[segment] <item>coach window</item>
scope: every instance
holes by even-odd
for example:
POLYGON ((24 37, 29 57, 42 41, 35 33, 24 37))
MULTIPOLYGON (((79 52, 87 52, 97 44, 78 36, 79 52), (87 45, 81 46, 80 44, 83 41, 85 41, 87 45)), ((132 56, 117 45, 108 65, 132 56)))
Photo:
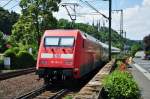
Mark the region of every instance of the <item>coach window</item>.
POLYGON ((73 46, 74 44, 74 37, 61 37, 60 46, 73 46))
POLYGON ((45 46, 58 46, 59 44, 59 37, 46 37, 45 40, 45 46))

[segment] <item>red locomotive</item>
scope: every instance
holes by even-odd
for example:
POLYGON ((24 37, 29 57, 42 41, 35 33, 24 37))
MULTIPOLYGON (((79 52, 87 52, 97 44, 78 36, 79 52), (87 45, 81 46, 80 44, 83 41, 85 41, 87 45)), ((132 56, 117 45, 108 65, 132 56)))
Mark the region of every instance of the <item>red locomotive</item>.
POLYGON ((41 79, 43 77, 45 82, 56 80, 75 79, 79 79, 90 72, 98 67, 104 59, 107 60, 108 52, 106 48, 102 46, 102 45, 98 40, 91 36, 78 30, 61 30, 57 29, 59 30, 46 30, 43 36, 41 41, 39 50, 38 55, 36 70, 37 68, 37 73, 41 79))

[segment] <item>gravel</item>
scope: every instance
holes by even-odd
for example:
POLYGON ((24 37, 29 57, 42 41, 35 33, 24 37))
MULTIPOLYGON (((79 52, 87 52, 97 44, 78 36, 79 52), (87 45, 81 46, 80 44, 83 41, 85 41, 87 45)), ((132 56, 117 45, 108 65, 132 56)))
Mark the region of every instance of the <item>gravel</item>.
POLYGON ((37 88, 38 88, 43 85, 43 80, 38 81, 38 79, 37 81, 38 77, 38 76, 34 74, 36 73, 31 73, 29 74, 28 74, 20 76, 5 80, 1 81, 0 82, 0 99, 12 99, 18 96, 33 90, 37 88))

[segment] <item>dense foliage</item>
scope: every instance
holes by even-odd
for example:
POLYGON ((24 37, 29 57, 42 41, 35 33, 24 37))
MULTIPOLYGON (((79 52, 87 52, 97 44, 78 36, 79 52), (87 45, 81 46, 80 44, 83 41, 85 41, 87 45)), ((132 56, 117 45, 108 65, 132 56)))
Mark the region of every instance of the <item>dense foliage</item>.
POLYGON ((132 56, 134 56, 136 52, 142 49, 140 44, 136 43, 138 44, 134 44, 131 48, 131 52, 132 56))
POLYGON ((0 53, 4 52, 7 48, 6 47, 6 39, 4 39, 4 36, 2 32, 0 30, 0 53))
POLYGON ((12 34, 9 40, 11 41, 9 42, 17 43, 21 43, 25 45, 30 44, 37 44, 37 39, 36 41, 37 37, 35 27, 33 24, 35 23, 31 20, 33 19, 27 18, 23 18, 25 17, 21 16, 18 21, 14 26, 13 31, 12 29, 12 34))
POLYGON ((150 33, 147 37, 146 35, 143 40, 145 49, 145 53, 146 55, 150 55, 150 33))
POLYGON ((5 34, 11 34, 11 30, 13 25, 15 24, 13 23, 16 23, 19 17, 19 14, 18 14, 14 12, 8 12, 10 11, 3 9, 1 6, 0 8, 0 31, 1 31, 5 34))
POLYGON ((56 18, 53 17, 52 12, 54 12, 58 11, 58 5, 60 2, 60 0, 21 0, 20 2, 20 6, 22 9, 22 16, 20 17, 18 22, 14 25, 13 29, 13 33, 11 37, 10 41, 15 41, 16 43, 20 42, 26 45, 27 44, 32 44, 37 45, 41 36, 44 31, 44 30, 49 29, 56 28, 57 26, 57 22, 56 18))
POLYGON ((27 49, 26 51, 24 47, 21 49, 18 47, 14 47, 12 48, 11 48, 5 51, 4 55, 6 56, 4 57, 10 57, 11 63, 11 68, 17 69, 18 68, 26 68, 35 66, 35 60, 33 56, 33 55, 28 52, 27 53, 27 49))
POLYGON ((35 61, 32 55, 28 52, 24 51, 20 51, 17 55, 17 59, 18 57, 17 62, 17 67, 22 68, 32 67, 35 66, 35 61))
POLYGON ((139 89, 131 74, 130 74, 127 72, 123 72, 116 70, 107 77, 105 79, 103 83, 104 84, 104 88, 105 90, 108 94, 109 99, 139 99, 140 93, 139 89))

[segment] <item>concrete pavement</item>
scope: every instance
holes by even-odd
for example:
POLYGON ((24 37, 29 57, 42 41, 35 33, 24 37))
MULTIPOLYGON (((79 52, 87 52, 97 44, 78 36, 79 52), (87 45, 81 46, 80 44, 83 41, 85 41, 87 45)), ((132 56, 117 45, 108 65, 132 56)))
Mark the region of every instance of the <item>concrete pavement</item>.
POLYGON ((130 65, 132 66, 131 71, 133 75, 133 76, 135 79, 137 83, 140 88, 142 97, 144 99, 150 99, 150 64, 149 66, 150 61, 146 61, 141 59, 142 58, 134 58, 134 60, 135 64, 130 65))

